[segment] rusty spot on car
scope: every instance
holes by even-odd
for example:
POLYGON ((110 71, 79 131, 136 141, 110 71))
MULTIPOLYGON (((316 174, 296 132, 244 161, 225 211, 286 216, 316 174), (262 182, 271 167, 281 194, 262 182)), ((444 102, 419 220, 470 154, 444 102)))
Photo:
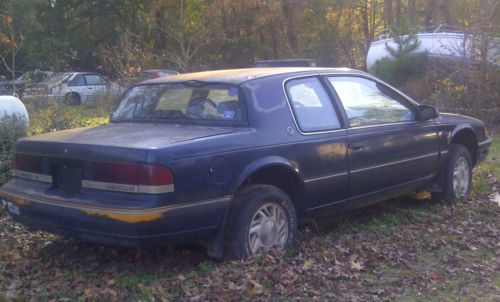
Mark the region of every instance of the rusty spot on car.
POLYGON ((149 222, 157 220, 164 216, 165 211, 154 211, 141 213, 133 212, 128 213, 126 212, 120 212, 97 210, 83 210, 87 215, 100 216, 106 217, 114 220, 128 223, 132 223, 149 222))
POLYGON ((18 205, 23 205, 25 206, 30 204, 30 201, 24 198, 19 197, 0 192, 0 198, 1 198, 14 203, 18 205))

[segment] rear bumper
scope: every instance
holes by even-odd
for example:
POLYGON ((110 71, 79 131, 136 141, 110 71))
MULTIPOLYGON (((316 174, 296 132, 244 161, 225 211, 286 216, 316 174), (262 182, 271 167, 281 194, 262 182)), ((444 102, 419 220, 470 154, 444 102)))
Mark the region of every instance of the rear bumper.
POLYGON ((216 236, 224 220, 230 200, 230 196, 186 204, 181 204, 145 209, 103 208, 73 203, 69 200, 65 202, 38 196, 31 196, 2 188, 0 194, 4 206, 15 220, 30 227, 83 240, 106 244, 130 246, 144 246, 163 245, 212 239, 216 236))

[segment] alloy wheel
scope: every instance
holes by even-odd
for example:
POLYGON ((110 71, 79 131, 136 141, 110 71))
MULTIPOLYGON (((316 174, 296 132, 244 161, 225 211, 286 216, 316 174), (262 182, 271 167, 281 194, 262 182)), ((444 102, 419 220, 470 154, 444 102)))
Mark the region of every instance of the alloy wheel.
POLYGON ((272 248, 276 248, 281 249, 285 247, 288 239, 288 230, 289 228, 287 216, 283 208, 279 205, 275 203, 266 203, 257 210, 252 219, 249 226, 248 238, 248 242, 251 254, 266 253, 272 248))
POLYGON ((455 165, 453 172, 453 188, 456 198, 461 199, 465 197, 468 191, 470 182, 470 174, 469 163, 465 157, 461 156, 456 160, 455 165))

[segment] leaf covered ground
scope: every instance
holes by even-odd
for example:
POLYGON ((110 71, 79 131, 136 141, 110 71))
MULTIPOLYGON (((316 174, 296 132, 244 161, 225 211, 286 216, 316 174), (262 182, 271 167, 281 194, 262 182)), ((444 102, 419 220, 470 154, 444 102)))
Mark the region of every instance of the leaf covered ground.
POLYGON ((349 215, 328 221, 323 220, 301 230, 296 244, 283 253, 259 257, 246 261, 225 261, 217 263, 208 259, 203 248, 196 245, 151 249, 118 248, 85 243, 38 231, 30 230, 14 222, 4 213, 0 215, 0 301, 238 301, 242 300, 263 301, 453 301, 500 301, 500 205, 499 188, 500 146, 498 136, 489 159, 475 170, 473 194, 466 202, 453 205, 432 202, 422 197, 407 197, 387 201, 349 215))

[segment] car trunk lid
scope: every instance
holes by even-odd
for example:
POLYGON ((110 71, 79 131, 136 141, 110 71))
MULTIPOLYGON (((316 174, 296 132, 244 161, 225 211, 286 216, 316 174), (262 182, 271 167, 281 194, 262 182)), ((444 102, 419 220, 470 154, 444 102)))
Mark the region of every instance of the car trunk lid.
POLYGON ((147 157, 149 151, 186 141, 202 139, 208 137, 233 132, 231 128, 158 124, 124 123, 113 123, 109 125, 90 128, 82 128, 56 132, 25 138, 19 141, 16 146, 15 169, 15 175, 22 178, 51 183, 51 191, 60 195, 73 194, 79 192, 82 187, 95 188, 124 192, 172 192, 173 184, 170 180, 165 183, 155 183, 155 177, 159 173, 168 179, 168 168, 161 167, 149 162, 147 157), (153 176, 148 178, 138 177, 134 178, 134 172, 143 175, 144 170, 153 176), (98 179, 97 170, 99 175, 107 175, 104 180, 98 179), (150 179, 148 183, 135 183, 150 179))
POLYGON ((166 124, 141 123, 112 123, 108 125, 89 128, 80 128, 49 133, 21 139, 16 146, 16 152, 20 153, 63 158, 98 161, 108 161, 145 162, 148 151, 167 147, 174 144, 190 140, 195 140, 217 135, 233 132, 234 128, 224 127, 214 127, 166 124))

